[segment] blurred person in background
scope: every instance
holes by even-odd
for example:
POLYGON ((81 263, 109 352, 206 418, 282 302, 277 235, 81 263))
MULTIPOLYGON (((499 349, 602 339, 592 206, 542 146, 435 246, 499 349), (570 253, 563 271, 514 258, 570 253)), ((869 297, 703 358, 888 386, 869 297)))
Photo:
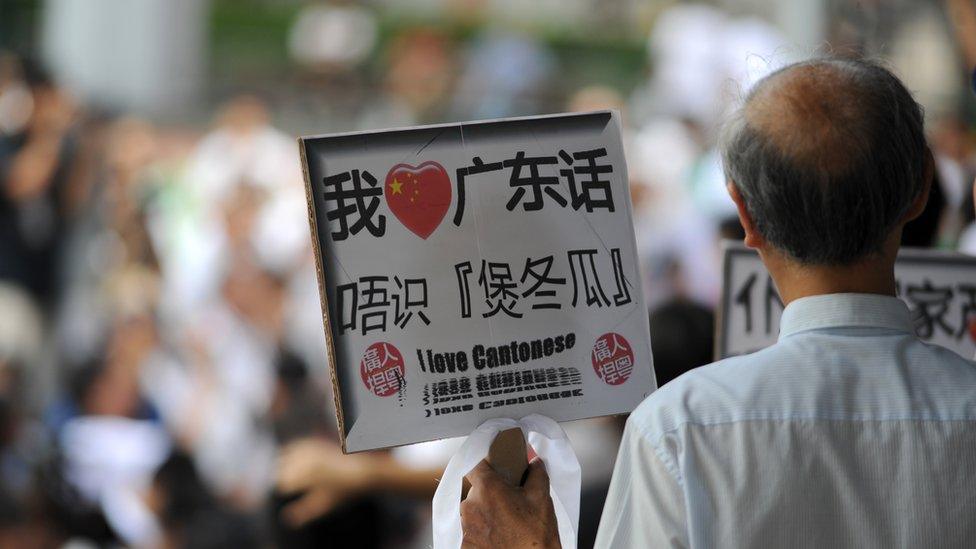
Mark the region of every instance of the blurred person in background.
POLYGON ((27 289, 48 313, 56 300, 59 257, 65 213, 65 192, 70 164, 76 147, 76 137, 73 133, 77 115, 76 105, 64 90, 55 85, 39 66, 6 55, 0 58, 0 97, 5 108, 0 109, 0 198, 0 280, 7 280, 27 289))
POLYGON ((687 372, 713 361, 714 345, 714 315, 711 309, 679 296, 659 306, 651 312, 649 322, 651 339, 654 343, 652 350, 654 365, 658 386, 663 386, 687 372))
POLYGON ((976 148, 965 122, 957 115, 953 114, 944 116, 937 120, 930 132, 939 176, 938 190, 944 210, 939 229, 939 246, 945 248, 956 248, 961 232, 973 221, 972 205, 968 185, 976 174, 976 148))
POLYGON ((385 49, 383 61, 385 65, 381 85, 384 92, 367 105, 357 124, 360 129, 397 126, 408 126, 443 119, 446 104, 455 84, 457 64, 451 39, 441 30, 431 27, 407 28, 393 38, 385 49))
POLYGON ((119 317, 113 326, 104 351, 71 372, 70 391, 48 409, 46 421, 55 437, 60 467, 59 476, 63 478, 68 499, 61 499, 66 519, 65 530, 70 537, 89 538, 103 542, 117 539, 136 546, 150 546, 158 540, 159 532, 149 513, 141 503, 141 493, 148 486, 154 472, 170 450, 170 438, 161 424, 156 410, 145 397, 139 386, 139 373, 142 363, 155 346, 156 332, 151 316, 119 317))
MULTIPOLYGON (((958 47, 963 57, 964 66, 969 76, 971 91, 976 95, 976 6, 970 0, 946 0, 948 15, 953 29, 958 47)), ((949 126, 939 132, 940 141, 949 141, 944 146, 947 159, 943 161, 948 165, 948 171, 961 188, 965 188, 965 183, 976 171, 976 162, 973 158, 976 154, 971 129, 949 122, 949 126)), ((964 222, 958 242, 958 250, 976 256, 976 214, 964 206, 960 216, 964 222)), ((976 187, 974 187, 971 199, 976 207, 976 187)), ((967 203, 969 199, 963 197, 962 202, 967 203)), ((965 196, 965 190, 960 195, 965 196)))
POLYGON ((304 209, 304 191, 295 141, 271 125, 266 105, 255 96, 243 95, 228 101, 220 111, 214 128, 200 140, 189 157, 177 183, 183 195, 178 202, 165 204, 153 224, 153 236, 161 252, 166 312, 180 318, 187 318, 201 305, 215 298, 220 290, 222 273, 226 272, 229 260, 242 246, 275 271, 285 275, 309 248, 305 218, 288 213, 304 209), (235 195, 243 185, 255 187, 240 192, 261 194, 261 199, 248 206, 257 210, 246 213, 249 225, 236 235, 237 241, 227 242, 228 222, 235 222, 233 209, 241 199, 235 195))
POLYGON ((151 123, 135 118, 123 118, 105 123, 104 137, 92 153, 99 156, 95 165, 88 168, 88 173, 73 180, 77 205, 63 236, 64 267, 61 272, 62 298, 59 304, 55 335, 59 344, 59 357, 69 368, 94 355, 105 338, 116 315, 154 307, 159 299, 160 274, 157 255, 148 231, 148 208, 160 182, 152 170, 155 160, 156 133, 151 123), (76 189, 83 184, 84 191, 76 189))
MULTIPOLYGON (((300 89, 292 90, 289 107, 303 117, 314 112, 331 123, 348 117, 360 118, 364 103, 376 103, 369 69, 382 36, 378 13, 371 7, 349 0, 328 0, 305 3, 298 11, 288 30, 287 42, 289 54, 301 70, 300 89)), ((369 104, 364 114, 376 115, 369 104)))
POLYGON ((172 352, 156 352, 142 368, 142 386, 160 411, 165 424, 187 454, 193 457, 201 478, 218 497, 238 510, 256 512, 263 502, 269 488, 274 446, 268 418, 273 389, 274 365, 281 328, 281 282, 272 274, 259 268, 248 258, 242 257, 230 265, 219 296, 180 329, 171 331, 172 352))
POLYGON ((34 364, 39 350, 42 328, 40 312, 27 292, 9 283, 1 283, 0 288, 0 352, 0 546, 21 549, 54 545, 58 537, 42 505, 42 494, 37 472, 38 466, 51 456, 48 441, 33 409, 29 384, 31 377, 30 365, 34 364))
POLYGON ((295 60, 316 72, 323 73, 349 73, 366 61, 376 44, 378 30, 375 14, 370 10, 348 0, 332 0, 327 2, 317 1, 304 6, 297 15, 289 31, 288 41, 289 53, 295 60))
POLYGON ((178 451, 173 451, 155 472, 145 498, 146 504, 157 518, 161 533, 155 544, 142 546, 153 547, 199 549, 217 549, 228 547, 246 549, 263 547, 262 524, 252 517, 228 508, 215 498, 200 477, 192 458, 178 451))
POLYGON ((545 46, 526 33, 518 32, 510 28, 490 28, 483 31, 468 44, 454 97, 453 111, 460 117, 487 119, 529 115, 538 113, 555 70, 555 59, 545 46))

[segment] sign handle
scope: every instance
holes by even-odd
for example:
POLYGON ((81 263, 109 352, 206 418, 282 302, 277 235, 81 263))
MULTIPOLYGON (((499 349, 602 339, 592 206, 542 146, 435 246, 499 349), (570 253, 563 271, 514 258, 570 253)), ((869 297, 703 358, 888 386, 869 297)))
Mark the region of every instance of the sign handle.
POLYGON ((521 429, 516 427, 499 432, 491 444, 488 454, 487 460, 494 470, 501 475, 510 486, 516 487, 520 486, 528 465, 525 438, 521 429))

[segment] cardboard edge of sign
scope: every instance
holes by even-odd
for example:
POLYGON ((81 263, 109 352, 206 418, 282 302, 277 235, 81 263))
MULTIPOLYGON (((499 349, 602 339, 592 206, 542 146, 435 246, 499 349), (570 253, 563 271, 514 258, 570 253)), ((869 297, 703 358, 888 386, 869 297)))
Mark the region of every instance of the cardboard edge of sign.
MULTIPOLYGON (((358 136, 365 136, 395 132, 402 132, 414 130, 429 130, 487 124, 503 123, 555 118, 583 117, 603 114, 607 114, 620 121, 620 112, 616 109, 603 109, 581 112, 566 112, 524 116, 469 120, 426 125, 418 125, 389 128, 351 131, 301 136, 297 139, 301 143, 307 140, 314 140, 326 138, 334 138, 358 136)), ((302 153, 304 163, 304 149, 302 153)))
POLYGON ((336 357, 330 319, 324 269, 316 219, 315 205, 313 191, 309 173, 304 138, 300 137, 298 141, 301 159, 303 177, 305 185, 308 218, 312 243, 322 313, 323 327, 325 335, 330 376, 338 430, 342 452, 347 454, 344 415, 337 376, 336 357))
POLYGON ((713 327, 713 362, 721 361, 726 344, 725 318, 727 315, 728 300, 724 289, 727 288, 730 282, 730 266, 732 251, 744 246, 740 243, 736 241, 728 239, 723 239, 720 243, 722 262, 722 286, 723 290, 720 294, 721 303, 716 309, 713 327))

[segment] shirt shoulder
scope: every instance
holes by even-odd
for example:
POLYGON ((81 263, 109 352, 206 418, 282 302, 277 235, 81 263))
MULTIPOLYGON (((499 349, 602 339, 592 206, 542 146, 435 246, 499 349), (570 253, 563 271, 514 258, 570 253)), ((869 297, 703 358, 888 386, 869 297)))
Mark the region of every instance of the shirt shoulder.
POLYGON ((737 410, 741 409, 741 404, 748 387, 760 382, 759 377, 765 369, 762 365, 783 360, 783 352, 775 345, 751 354, 727 358, 689 371, 656 390, 635 408, 628 420, 646 437, 655 439, 675 430, 684 423, 716 423, 733 418, 737 410))
POLYGON ((976 364, 944 348, 925 343, 910 335, 875 337, 852 336, 848 334, 812 332, 794 336, 755 353, 728 358, 690 371, 655 391, 633 411, 630 421, 642 434, 653 442, 687 424, 712 425, 749 420, 775 421, 801 419, 860 420, 917 419, 954 420, 976 420, 976 364))

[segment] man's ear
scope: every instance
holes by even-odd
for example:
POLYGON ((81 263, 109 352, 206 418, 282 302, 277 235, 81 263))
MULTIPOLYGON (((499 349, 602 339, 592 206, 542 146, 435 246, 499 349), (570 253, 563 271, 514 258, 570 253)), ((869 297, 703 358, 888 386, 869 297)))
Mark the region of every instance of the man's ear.
POLYGON ((737 209, 737 213, 741 224, 745 232, 744 244, 749 248, 758 249, 762 248, 766 245, 764 237, 758 231, 746 207, 745 203, 734 182, 730 181, 727 184, 727 190, 737 209))
POLYGON ((934 158, 930 149, 926 146, 926 154, 925 165, 923 173, 923 188, 912 204, 905 216, 902 222, 906 223, 915 219, 920 216, 926 207, 930 191, 935 178, 935 169, 934 158))

